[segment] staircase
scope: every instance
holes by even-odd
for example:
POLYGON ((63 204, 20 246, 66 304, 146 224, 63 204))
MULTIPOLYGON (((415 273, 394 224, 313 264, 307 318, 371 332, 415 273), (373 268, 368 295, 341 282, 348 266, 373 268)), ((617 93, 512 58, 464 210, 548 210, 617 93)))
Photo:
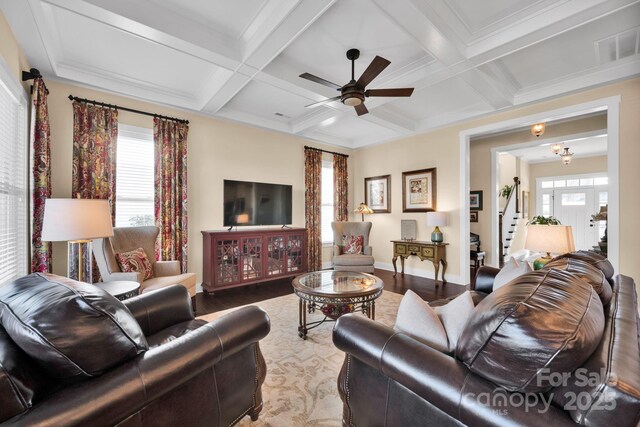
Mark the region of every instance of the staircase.
POLYGON ((499 266, 502 267, 504 263, 504 259, 509 253, 516 229, 521 216, 519 208, 519 192, 520 181, 518 177, 514 177, 514 184, 511 192, 508 197, 504 209, 499 214, 499 266))

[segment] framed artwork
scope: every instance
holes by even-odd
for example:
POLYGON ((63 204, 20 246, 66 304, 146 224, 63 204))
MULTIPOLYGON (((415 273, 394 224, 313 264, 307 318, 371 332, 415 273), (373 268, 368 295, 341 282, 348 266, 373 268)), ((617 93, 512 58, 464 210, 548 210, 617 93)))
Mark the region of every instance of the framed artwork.
POLYGON ((403 212, 427 212, 436 210, 436 190, 437 186, 436 175, 436 168, 417 170, 415 171, 403 172, 403 181, 402 185, 403 189, 403 212))
POLYGON ((478 216, 479 212, 477 211, 471 211, 470 214, 470 222, 478 222, 478 216))
POLYGON ((483 210, 483 191, 470 191, 470 209, 473 210, 479 211, 483 210))
POLYGON ((391 213, 391 197, 390 193, 391 189, 391 175, 380 176, 365 178, 365 204, 372 209, 374 213, 391 213))
POLYGON ((523 189, 522 194, 522 208, 521 210, 523 219, 524 218, 529 218, 530 200, 530 192, 528 191, 524 191, 523 189))
POLYGON ((417 234, 417 220, 401 220, 401 240, 405 240, 410 241, 416 240, 417 234))

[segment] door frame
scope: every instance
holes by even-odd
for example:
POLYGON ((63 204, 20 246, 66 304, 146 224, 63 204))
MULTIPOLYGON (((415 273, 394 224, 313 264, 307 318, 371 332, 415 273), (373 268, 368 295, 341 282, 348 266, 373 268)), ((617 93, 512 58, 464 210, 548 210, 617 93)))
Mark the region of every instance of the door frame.
MULTIPOLYGON (((535 123, 570 118, 596 112, 607 111, 607 165, 609 180, 608 235, 614 244, 608 247, 608 258, 615 270, 619 270, 620 231, 619 220, 619 115, 621 96, 618 95, 547 111, 540 112, 469 129, 459 132, 460 204, 459 220, 460 224, 460 276, 463 283, 469 283, 469 271, 470 255, 469 251, 470 241, 469 233, 470 229, 469 199, 470 183, 470 144, 471 138, 507 130, 529 126, 535 123)), ((491 247, 493 259, 497 261, 498 245, 496 232, 498 225, 498 190, 497 185, 491 185, 491 199, 488 204, 492 230, 491 247)), ((497 171, 492 157, 492 183, 497 181, 493 178, 497 171)))

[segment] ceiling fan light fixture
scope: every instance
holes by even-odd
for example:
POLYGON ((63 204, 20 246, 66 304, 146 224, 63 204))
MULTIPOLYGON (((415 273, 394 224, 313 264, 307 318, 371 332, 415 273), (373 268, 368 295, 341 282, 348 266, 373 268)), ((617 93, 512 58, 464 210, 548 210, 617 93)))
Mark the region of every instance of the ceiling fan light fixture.
POLYGON ((345 105, 353 107, 361 105, 363 101, 362 99, 356 96, 348 96, 350 97, 346 97, 342 100, 345 105))
POLYGON ((531 132, 534 136, 539 137, 544 133, 545 129, 545 123, 538 123, 531 126, 531 132))

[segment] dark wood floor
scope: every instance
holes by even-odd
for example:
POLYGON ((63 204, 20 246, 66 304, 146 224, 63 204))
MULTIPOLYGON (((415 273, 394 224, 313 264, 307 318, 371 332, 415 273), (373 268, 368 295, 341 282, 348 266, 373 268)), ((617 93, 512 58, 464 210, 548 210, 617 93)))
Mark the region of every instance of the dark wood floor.
MULTIPOLYGON (((219 291, 212 295, 198 292, 196 299, 197 315, 202 315, 257 302, 293 293, 291 282, 291 278, 271 282, 219 291)), ((376 269, 374 274, 383 280, 385 291, 403 294, 410 289, 417 293, 423 299, 429 301, 444 298, 462 293, 466 288, 455 284, 440 285, 436 288, 434 280, 417 276, 397 274, 394 279, 392 271, 376 269)))

